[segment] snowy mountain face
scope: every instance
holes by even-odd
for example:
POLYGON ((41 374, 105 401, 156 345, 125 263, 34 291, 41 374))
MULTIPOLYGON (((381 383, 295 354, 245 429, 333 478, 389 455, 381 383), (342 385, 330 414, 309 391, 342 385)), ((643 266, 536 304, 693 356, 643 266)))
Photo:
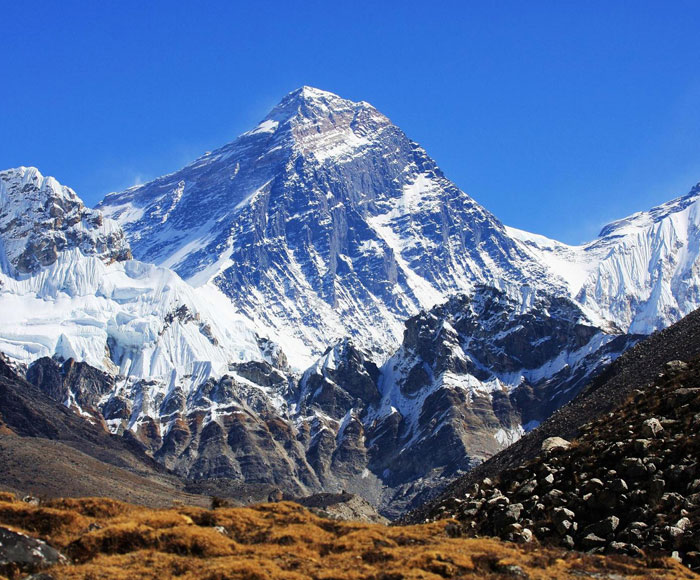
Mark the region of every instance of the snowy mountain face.
POLYGON ((0 172, 1 214, 0 247, 3 251, 0 278, 0 311, 4 317, 0 332, 0 349, 15 361, 26 364, 41 357, 72 358, 121 377, 120 388, 128 388, 141 379, 153 380, 163 392, 223 374, 231 363, 270 358, 263 350, 264 344, 244 320, 232 311, 227 300, 214 288, 194 289, 169 270, 129 259, 129 249, 120 226, 97 211, 87 209, 73 192, 50 177, 45 178, 35 169, 19 169, 0 172))
POLYGON ((61 185, 53 177, 44 177, 34 168, 21 167, 14 170, 0 171, 0 235, 2 246, 3 269, 20 277, 31 275, 42 267, 54 264, 58 258, 59 253, 68 248, 78 248, 83 255, 94 256, 107 263, 127 260, 132 256, 122 230, 116 222, 104 219, 100 212, 86 208, 72 190, 61 185))
POLYGON ((350 337, 335 342, 298 378, 290 373, 279 347, 257 335, 216 286, 206 283, 195 289, 170 270, 130 259, 119 225, 86 208, 71 191, 70 215, 89 216, 71 225, 80 235, 62 232, 63 223, 46 220, 42 211, 13 210, 27 219, 8 219, 9 209, 26 206, 26 193, 35 208, 47 208, 57 192, 69 191, 33 169, 2 171, 5 227, 0 237, 5 254, 0 279, 0 308, 4 322, 0 335, 0 350, 27 368, 26 377, 50 396, 113 433, 131 433, 162 463, 188 479, 221 478, 276 486, 295 494, 346 489, 359 493, 381 506, 408 504, 420 492, 494 453, 550 412, 550 407, 568 399, 594 370, 621 351, 619 338, 598 330, 572 302, 528 287, 501 289, 475 284, 469 297, 461 295, 407 320, 401 346, 382 367, 375 364, 376 355, 350 337), (39 262, 17 260, 36 236, 54 241, 52 259, 39 262), (19 186, 29 174, 38 188, 19 186), (20 263, 35 263, 32 271, 19 272, 20 263))
POLYGON ((99 207, 108 216, 122 223, 136 258, 172 268, 195 287, 213 280, 240 312, 275 335, 291 359, 309 362, 335 340, 350 335, 380 359, 388 357, 400 340, 404 319, 445 300, 450 293, 469 290, 475 283, 485 282, 502 287, 533 283, 548 287, 544 268, 532 258, 528 250, 511 239, 499 222, 445 177, 432 159, 383 115, 366 102, 355 103, 320 90, 305 87, 288 95, 255 129, 179 171, 146 184, 107 196, 99 207))
POLYGON ((583 307, 605 319, 615 322, 621 329, 634 333, 646 334, 667 327, 700 306, 700 183, 687 194, 646 212, 641 212, 607 225, 596 240, 581 246, 570 246, 536 235, 509 228, 508 232, 536 255, 553 273, 566 281, 571 294, 583 307))
POLYGON ((120 226, 93 210, 87 210, 75 193, 31 168, 1 171, 2 203, 0 306, 3 322, 0 332, 0 349, 17 366, 26 368, 27 378, 63 405, 115 434, 132 433, 159 461, 188 477, 224 475, 238 480, 284 484, 288 491, 302 493, 321 489, 313 470, 305 464, 303 445, 294 439, 294 425, 285 413, 289 393, 294 391, 284 355, 276 344, 258 336, 231 306, 230 301, 213 286, 192 287, 170 270, 130 259, 120 226))

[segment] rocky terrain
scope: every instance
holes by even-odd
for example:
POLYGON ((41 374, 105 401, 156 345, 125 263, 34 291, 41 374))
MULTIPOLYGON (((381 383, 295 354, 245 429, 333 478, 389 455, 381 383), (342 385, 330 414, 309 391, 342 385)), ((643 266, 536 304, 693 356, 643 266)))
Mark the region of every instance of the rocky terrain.
POLYGON ((455 517, 460 521, 459 534, 497 536, 519 542, 537 541, 593 553, 619 553, 631 555, 662 553, 673 557, 695 570, 700 570, 700 465, 700 357, 689 362, 669 361, 651 386, 633 390, 628 399, 618 407, 581 427, 579 437, 572 442, 556 437, 544 440, 539 457, 512 469, 503 470, 498 476, 471 484, 463 495, 443 499, 432 507, 429 517, 455 517))
POLYGON ((543 441, 549 437, 576 438, 582 426, 614 410, 626 401, 634 389, 645 389, 652 384, 667 362, 678 359, 689 360, 700 356, 700 311, 695 311, 677 323, 647 338, 628 350, 593 379, 578 396, 555 413, 540 426, 526 434, 513 444, 451 483, 438 497, 426 498, 425 504, 401 519, 407 522, 419 522, 426 518, 436 503, 444 499, 463 495, 469 486, 485 478, 492 478, 505 470, 515 468, 539 455, 543 441))
POLYGON ((340 522, 315 515, 299 505, 286 502, 234 509, 228 508, 209 509, 181 506, 156 511, 108 499, 54 500, 35 505, 17 501, 12 495, 0 492, 0 574, 11 580, 18 580, 33 572, 35 580, 119 579, 252 580, 360 579, 365 580, 435 580, 445 578, 512 579, 577 579, 585 577, 613 580, 627 579, 690 580, 699 577, 672 559, 656 558, 631 559, 623 556, 586 555, 557 548, 513 544, 491 539, 454 538, 454 523, 440 522, 420 526, 388 527, 382 525, 340 522))

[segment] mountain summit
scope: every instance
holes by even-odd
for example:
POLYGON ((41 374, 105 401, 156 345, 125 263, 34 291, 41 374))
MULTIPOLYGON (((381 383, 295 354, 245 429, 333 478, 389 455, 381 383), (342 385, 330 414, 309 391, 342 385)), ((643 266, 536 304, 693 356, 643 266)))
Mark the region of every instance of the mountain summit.
POLYGON ((132 257, 122 230, 116 222, 104 219, 100 212, 86 208, 73 190, 60 184, 55 178, 43 176, 37 169, 30 166, 0 171, 0 255, 4 269, 21 276, 26 276, 54 263, 62 251, 77 248, 84 254, 98 257, 105 262, 123 261, 132 257))
POLYGON ((469 291, 475 283, 487 283, 518 293, 523 285, 547 286, 545 271, 526 248, 512 240, 500 222, 446 178, 426 152, 368 103, 351 101, 315 88, 303 87, 287 95, 259 125, 230 144, 205 155, 179 171, 125 191, 108 195, 98 208, 124 226, 136 258, 170 267, 195 286, 213 283, 229 296, 237 309, 278 339, 293 361, 319 354, 332 340, 351 335, 383 358, 399 343, 405 318, 444 301, 450 293, 469 291))

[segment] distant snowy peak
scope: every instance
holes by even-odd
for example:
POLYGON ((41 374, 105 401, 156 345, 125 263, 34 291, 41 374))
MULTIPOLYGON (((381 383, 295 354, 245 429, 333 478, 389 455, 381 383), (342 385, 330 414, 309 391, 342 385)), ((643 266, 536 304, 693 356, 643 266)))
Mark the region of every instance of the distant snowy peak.
POLYGON ((550 287, 545 270, 528 251, 509 237, 499 221, 448 180, 425 151, 367 102, 355 102, 306 86, 286 96, 261 123, 232 143, 203 156, 181 170, 138 187, 107 196, 98 207, 124 225, 136 258, 172 268, 195 287, 213 282, 232 300, 238 310, 279 339, 286 352, 318 356, 333 341, 349 335, 383 359, 400 343, 404 319, 442 301, 452 293, 469 291, 474 283, 491 283, 502 288, 529 285, 550 287))
MULTIPOLYGON (((667 219, 672 218, 673 215, 684 211, 697 202, 700 197, 700 183, 697 183, 686 195, 679 197, 655 207, 645 212, 638 212, 626 218, 612 222, 603 227, 598 237, 600 239, 611 238, 623 235, 627 235, 635 231, 653 226, 655 224, 667 219)), ((597 240, 592 243, 599 242, 597 240)))
POLYGON ((507 227, 509 234, 525 246, 554 274, 566 281, 571 295, 589 312, 616 323, 624 330, 634 333, 647 334, 670 325, 700 306, 700 183, 687 194, 644 212, 639 212, 605 226, 597 239, 581 246, 571 246, 540 236, 507 227))
POLYGON ((24 275, 32 273, 55 262, 60 252, 77 248, 86 256, 96 256, 106 262, 119 261, 129 259, 131 254, 122 229, 117 222, 104 218, 101 212, 87 208, 71 189, 62 185, 52 177, 45 177, 35 168, 20 167, 0 172, 0 249, 2 266, 10 273, 24 275))

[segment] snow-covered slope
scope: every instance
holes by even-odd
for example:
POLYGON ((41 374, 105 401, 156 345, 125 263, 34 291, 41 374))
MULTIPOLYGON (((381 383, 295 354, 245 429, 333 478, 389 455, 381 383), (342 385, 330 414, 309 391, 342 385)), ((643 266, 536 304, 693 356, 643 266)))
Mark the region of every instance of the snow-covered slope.
MULTIPOLYGON (((120 226, 96 211, 86 210, 75 194, 31 168, 0 172, 3 196, 1 243, 4 253, 0 275, 0 349, 17 362, 29 364, 27 377, 91 421, 104 422, 113 433, 132 432, 160 462, 189 478, 225 478, 276 485, 293 492, 352 490, 379 504, 404 505, 425 490, 496 452, 571 396, 599 366, 622 351, 628 339, 601 331, 566 297, 564 283, 548 284, 530 249, 509 238, 498 222, 442 177, 426 157, 421 172, 410 165, 408 182, 391 189, 396 178, 361 167, 344 174, 344 161, 317 167, 314 154, 296 163, 339 188, 344 210, 333 219, 313 209, 290 230, 293 219, 281 223, 277 243, 265 235, 257 239, 262 252, 227 263, 218 275, 194 288, 171 270, 131 259, 120 226), (320 302, 318 312, 293 302, 292 316, 281 318, 280 329, 290 331, 296 316, 305 315, 302 338, 317 334, 318 344, 361 321, 357 344, 347 336, 327 349, 299 380, 286 371, 283 355, 273 343, 260 339, 248 319, 264 319, 266 299, 280 307, 288 291, 320 302), (328 280, 336 290, 334 303, 324 300, 324 284, 293 286, 286 261, 273 262, 275 243, 284 247, 285 256, 306 256, 307 261, 335 256, 337 269, 328 280), (367 343, 387 346, 381 332, 399 321, 400 312, 417 310, 463 287, 470 291, 407 320, 400 348, 380 367, 367 343), (244 318, 235 312, 231 271, 247 284, 236 291, 257 293, 262 310, 244 318), (346 180, 358 175, 378 189, 360 205, 350 203, 346 180), (376 255, 379 247, 385 258, 361 269, 367 254, 376 255), (63 205, 63 214, 45 216, 57 198, 63 205), (326 242, 310 235, 315 227, 327 234, 326 242), (255 280, 266 281, 268 295, 251 283, 255 280), (311 316, 337 316, 321 324, 311 316), (388 270, 373 267, 393 259, 388 270), (372 286, 372 302, 363 302, 372 286)), ((265 203, 317 203, 318 178, 306 177, 308 187, 285 182, 278 198, 265 203)), ((257 227, 288 214, 271 212, 247 224, 257 227)), ((404 138, 398 142, 415 161, 422 152, 404 138)), ((246 256, 246 244, 232 247, 231 255, 246 256)), ((334 151, 347 137, 328 139, 334 151)), ((152 231, 168 228, 172 215, 152 231)), ((233 225, 241 214, 224 215, 233 225)), ((182 259, 207 261, 196 253, 182 259)))
POLYGON ((614 322, 624 330, 634 333, 647 334, 670 325, 700 306, 700 183, 687 194, 645 212, 640 212, 605 226, 596 240, 581 246, 570 246, 533 234, 507 227, 507 232, 530 250, 556 275, 565 280, 571 294, 584 308, 614 322))
POLYGON ((1 213, 0 246, 3 250, 0 277, 0 310, 3 322, 0 328, 0 350, 19 362, 27 363, 44 356, 71 357, 122 376, 129 380, 153 379, 165 390, 183 381, 200 382, 211 375, 219 376, 228 369, 229 363, 264 359, 258 337, 245 320, 236 314, 229 302, 216 288, 209 286, 195 290, 172 271, 129 259, 129 249, 118 224, 85 207, 75 193, 50 177, 45 178, 33 167, 0 172, 1 213))
POLYGON ((255 325, 270 330, 292 359, 301 354, 320 354, 332 341, 350 335, 380 358, 388 357, 400 341, 403 321, 423 308, 430 308, 456 291, 468 291, 475 283, 484 282, 503 288, 534 284, 550 287, 543 268, 524 247, 511 240, 501 223, 445 177, 432 159, 387 118, 366 102, 352 102, 325 91, 304 87, 286 96, 256 128, 177 172, 141 186, 107 196, 99 208, 124 226, 136 258, 170 267, 196 287, 212 280, 255 325))

